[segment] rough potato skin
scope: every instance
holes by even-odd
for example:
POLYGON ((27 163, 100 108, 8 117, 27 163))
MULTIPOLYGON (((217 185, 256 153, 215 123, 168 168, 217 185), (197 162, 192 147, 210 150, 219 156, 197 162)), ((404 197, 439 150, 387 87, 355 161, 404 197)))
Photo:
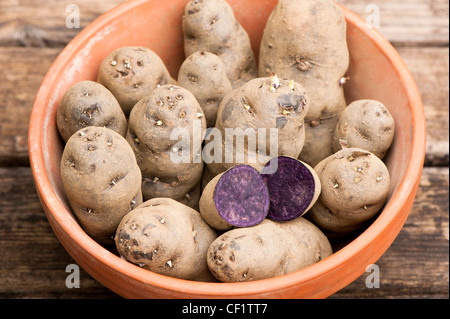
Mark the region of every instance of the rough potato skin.
POLYGON ((224 0, 192 0, 187 3, 183 17, 184 45, 186 58, 198 51, 205 51, 213 53, 219 56, 224 63, 227 75, 234 89, 246 82, 258 76, 257 67, 248 34, 236 19, 233 11, 230 5, 224 0))
POLYGON ((206 224, 198 212, 178 202, 168 198, 155 198, 144 203, 125 216, 118 227, 115 239, 117 249, 121 256, 130 262, 138 265, 143 268, 160 274, 182 279, 200 281, 215 281, 207 267, 206 255, 209 246, 217 237, 216 232, 206 224))
POLYGON ((247 164, 253 166, 260 172, 271 156, 288 156, 297 158, 301 151, 305 140, 304 129, 304 119, 309 107, 309 97, 301 85, 290 80, 274 80, 274 77, 254 79, 228 94, 223 100, 219 108, 216 125, 216 129, 221 132, 222 141, 216 141, 214 136, 209 143, 222 143, 223 157, 219 164, 216 159, 211 163, 207 163, 208 173, 212 177, 225 171, 236 164, 247 164), (227 138, 227 129, 234 129, 235 134, 239 128, 244 132, 248 129, 256 133, 256 141, 260 139, 258 129, 266 129, 266 138, 265 149, 256 143, 256 154, 248 146, 247 138, 241 149, 234 141, 231 149, 227 143, 232 144, 227 138), (278 129, 278 153, 273 155, 270 148, 274 146, 270 134, 272 129, 278 129), (244 162, 240 162, 235 158, 238 152, 245 154, 244 162), (227 161, 227 154, 230 159, 232 151, 234 162, 227 161), (249 155, 254 155, 256 162, 248 159, 249 155), (279 86, 275 89, 273 84, 279 81, 279 86))
POLYGON ((299 159, 313 166, 326 157, 333 154, 332 145, 332 135, 339 115, 347 105, 345 99, 341 81, 347 71, 349 64, 349 54, 346 39, 346 23, 343 15, 339 8, 330 0, 280 0, 269 18, 265 28, 261 44, 259 66, 259 77, 267 76, 273 72, 284 78, 290 78, 303 85, 311 101, 311 105, 305 120, 306 132, 306 141, 299 159))
POLYGON ((277 222, 266 219, 258 225, 250 228, 239 228, 228 231, 217 238, 208 249, 207 259, 210 270, 219 281, 226 282, 238 282, 260 280, 288 274, 313 264, 331 255, 333 251, 328 240, 322 232, 310 222, 300 217, 288 222, 277 222))
POLYGON ((362 212, 360 211, 355 213, 347 210, 340 210, 334 213, 319 200, 313 205, 313 207, 305 217, 306 218, 322 230, 330 240, 337 239, 344 237, 350 233, 362 227, 374 216, 372 212, 362 212))
POLYGON ((381 102, 373 100, 359 100, 350 104, 341 114, 334 133, 333 147, 335 152, 342 150, 342 141, 350 148, 355 147, 367 150, 379 157, 382 160, 393 142, 395 131, 395 121, 385 106, 381 102))
POLYGON ((232 90, 232 86, 226 74, 225 67, 221 59, 216 55, 209 52, 200 51, 193 54, 186 59, 180 68, 178 78, 178 85, 187 89, 194 95, 202 108, 206 118, 207 127, 214 127, 216 122, 217 114, 219 106, 224 96, 232 90))
POLYGON ((83 229, 94 239, 102 244, 110 244, 117 227, 124 215, 142 203, 141 182, 141 174, 134 155, 129 145, 123 137, 110 129, 99 127, 87 127, 73 134, 65 146, 61 161, 61 177, 68 200, 83 229))
POLYGON ((116 98, 127 117, 135 105, 138 101, 147 96, 157 87, 167 84, 175 84, 175 80, 172 79, 164 63, 158 55, 150 49, 143 47, 122 47, 111 52, 101 63, 97 79, 97 81, 109 89, 116 98))
POLYGON ((90 126, 96 126, 105 127, 115 131, 125 137, 127 128, 127 123, 126 118, 119 104, 113 95, 105 87, 98 83, 91 81, 81 81, 70 87, 63 97, 57 111, 57 126, 61 136, 65 142, 76 132, 81 129, 90 126))
MULTIPOLYGON (((202 133, 206 128, 206 122, 201 108, 193 95, 185 89, 176 85, 166 85, 155 89, 149 96, 138 102, 130 115, 128 130, 126 138, 136 155, 137 162, 142 172, 143 180, 142 186, 144 200, 160 197, 168 197, 180 201, 185 201, 194 188, 200 184, 204 164, 201 160, 201 141, 195 143, 195 136, 202 133), (189 135, 189 139, 181 144, 178 135, 171 141, 171 134, 175 128, 185 130, 189 135), (175 156, 182 156, 186 154, 187 162, 176 162, 171 158, 175 156), (198 126, 198 132, 194 132, 196 125, 198 126)), ((191 203, 195 205, 192 201, 186 201, 191 203)))
POLYGON ((214 204, 214 194, 215 188, 218 182, 224 173, 222 173, 213 178, 205 187, 200 198, 199 206, 199 210, 204 220, 212 227, 217 230, 222 231, 231 230, 233 226, 224 220, 219 214, 214 204))
POLYGON ((333 154, 333 136, 337 124, 338 114, 333 114, 325 119, 316 121, 312 121, 305 119, 305 142, 300 155, 298 158, 314 167, 316 165, 322 160, 333 154))
POLYGON ((390 174, 384 163, 375 155, 365 150, 357 148, 349 148, 342 150, 320 162, 315 168, 321 181, 322 192, 317 203, 313 206, 308 214, 308 218, 319 227, 324 230, 336 233, 346 233, 357 229, 365 222, 376 215, 386 202, 390 187, 390 174))

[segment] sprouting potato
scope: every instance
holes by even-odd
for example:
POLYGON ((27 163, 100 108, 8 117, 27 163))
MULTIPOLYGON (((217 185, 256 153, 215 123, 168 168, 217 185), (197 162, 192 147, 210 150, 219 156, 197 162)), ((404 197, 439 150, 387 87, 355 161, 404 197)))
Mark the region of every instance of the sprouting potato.
POLYGON ((390 174, 385 164, 375 155, 365 150, 357 148, 348 148, 340 151, 320 162, 315 168, 322 184, 322 191, 317 203, 313 206, 308 214, 308 218, 322 229, 336 233, 349 232, 358 228, 366 221, 375 216, 384 205, 388 197, 390 186, 390 174))
POLYGON ((83 229, 94 239, 103 244, 110 244, 117 227, 123 217, 142 202, 141 179, 141 174, 133 152, 126 140, 119 134, 109 129, 101 127, 88 127, 78 131, 72 135, 65 146, 61 161, 61 176, 65 191, 70 204, 83 229))
POLYGON ((161 274, 181 279, 201 281, 215 281, 207 266, 206 255, 209 246, 217 237, 216 232, 203 220, 198 212, 189 207, 169 198, 156 198, 145 202, 124 217, 117 229, 115 240, 117 250, 123 258, 145 269, 161 274))
POLYGON ((300 1, 286 0, 280 0, 271 14, 265 28, 260 50, 259 69, 259 76, 263 77, 275 73, 281 78, 289 78, 301 84, 305 89, 310 99, 310 107, 305 119, 305 144, 300 155, 299 159, 314 167, 321 160, 333 154, 332 144, 334 131, 339 116, 346 106, 343 87, 345 80, 345 75, 349 66, 349 54, 346 37, 346 21, 339 7, 331 0, 304 0, 300 1))
POLYGON ((113 95, 105 87, 98 83, 91 81, 82 81, 75 84, 68 89, 64 95, 57 111, 57 126, 61 136, 65 143, 76 131, 89 126, 94 126, 105 127, 113 130, 125 137, 127 126, 126 118, 119 104, 113 95))
POLYGON ((334 133, 333 148, 335 152, 342 150, 342 144, 349 148, 355 147, 367 150, 379 157, 382 160, 393 142, 395 131, 395 123, 393 117, 387 109, 381 102, 373 100, 359 100, 350 104, 341 114, 334 133))
POLYGON ((236 19, 232 7, 224 0, 192 0, 187 3, 183 17, 184 45, 186 58, 199 51, 204 51, 216 54, 224 63, 227 76, 234 89, 240 86, 248 81, 257 77, 258 73, 254 54, 252 50, 250 40, 246 31, 236 19))
POLYGON ((128 116, 135 104, 148 95, 156 88, 166 84, 174 84, 177 82, 172 78, 160 57, 153 51, 144 47, 122 47, 111 52, 103 61, 100 66, 97 81, 110 90, 117 100, 122 108, 126 116, 128 116))

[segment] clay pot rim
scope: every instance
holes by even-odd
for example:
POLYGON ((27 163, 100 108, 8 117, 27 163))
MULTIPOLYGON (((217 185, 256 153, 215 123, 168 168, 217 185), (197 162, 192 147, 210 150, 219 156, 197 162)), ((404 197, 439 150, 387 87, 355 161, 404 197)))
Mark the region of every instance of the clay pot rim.
POLYGON ((89 39, 123 13, 143 4, 147 0, 125 2, 101 16, 79 33, 59 55, 45 77, 34 103, 29 126, 29 147, 30 163, 38 192, 44 205, 48 208, 47 217, 54 219, 56 225, 62 229, 65 235, 73 241, 92 258, 115 272, 146 285, 177 292, 181 295, 223 297, 241 296, 281 291, 293 286, 316 280, 333 269, 355 258, 376 241, 377 237, 396 219, 397 214, 411 201, 410 194, 414 193, 423 168, 425 152, 425 119, 422 101, 415 81, 398 53, 389 42, 357 15, 340 5, 347 22, 355 26, 369 38, 389 60, 403 84, 409 101, 413 123, 413 138, 410 160, 403 179, 384 210, 371 226, 353 241, 331 256, 311 266, 284 276, 251 282, 235 283, 209 283, 188 281, 169 277, 150 272, 123 260, 98 244, 85 233, 67 210, 53 190, 45 166, 45 155, 42 151, 46 133, 44 129, 46 116, 45 107, 51 99, 52 84, 57 82, 57 76, 66 63, 71 60, 76 53, 88 43, 89 39))

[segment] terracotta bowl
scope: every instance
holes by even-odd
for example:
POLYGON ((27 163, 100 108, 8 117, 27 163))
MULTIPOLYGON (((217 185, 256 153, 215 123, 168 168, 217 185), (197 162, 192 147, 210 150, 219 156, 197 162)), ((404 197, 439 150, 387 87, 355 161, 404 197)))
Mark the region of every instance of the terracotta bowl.
MULTIPOLYGON (((82 229, 71 211, 63 190, 59 169, 63 146, 56 127, 56 112, 62 96, 71 85, 82 80, 95 80, 101 60, 112 50, 122 46, 145 46, 151 48, 163 58, 173 76, 177 76, 178 69, 184 59, 181 20, 182 13, 187 0, 156 1, 141 0, 126 2, 100 17, 81 32, 60 54, 46 76, 36 98, 31 117, 29 129, 29 153, 36 186, 47 217, 57 237, 76 262, 98 281, 121 296, 129 298, 324 298, 343 288, 364 273, 368 265, 375 263, 391 244, 403 226, 413 203, 423 166, 425 150, 425 123, 423 106, 415 83, 401 58, 392 46, 363 20, 346 9, 342 8, 348 24, 348 41, 351 54, 350 80, 346 87, 348 102, 358 99, 378 99, 386 105, 396 120, 396 138, 386 160, 392 179, 392 185, 388 201, 384 209, 371 226, 330 257, 316 264, 296 272, 276 278, 244 283, 205 283, 180 280, 153 273, 125 261, 92 240, 82 229)), ((277 0, 229 0, 239 20, 248 32, 257 56, 264 26, 277 0)))

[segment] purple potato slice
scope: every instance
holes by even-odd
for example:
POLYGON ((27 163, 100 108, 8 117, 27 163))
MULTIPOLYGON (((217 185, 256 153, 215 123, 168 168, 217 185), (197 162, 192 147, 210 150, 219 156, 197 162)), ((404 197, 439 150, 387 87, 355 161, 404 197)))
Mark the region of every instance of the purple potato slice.
POLYGON ((266 164, 261 173, 269 191, 270 197, 270 206, 267 218, 277 221, 286 221, 294 219, 301 216, 309 210, 318 199, 321 190, 320 181, 314 169, 308 165, 294 158, 281 156, 273 159, 266 164), (274 165, 278 167, 275 173, 268 168, 274 165))
POLYGON ((268 213, 270 204, 268 189, 262 177, 256 169, 248 165, 237 165, 226 171, 218 181, 214 191, 214 203, 218 213, 228 224, 238 227, 249 227, 254 226, 262 222, 266 217, 268 213))

